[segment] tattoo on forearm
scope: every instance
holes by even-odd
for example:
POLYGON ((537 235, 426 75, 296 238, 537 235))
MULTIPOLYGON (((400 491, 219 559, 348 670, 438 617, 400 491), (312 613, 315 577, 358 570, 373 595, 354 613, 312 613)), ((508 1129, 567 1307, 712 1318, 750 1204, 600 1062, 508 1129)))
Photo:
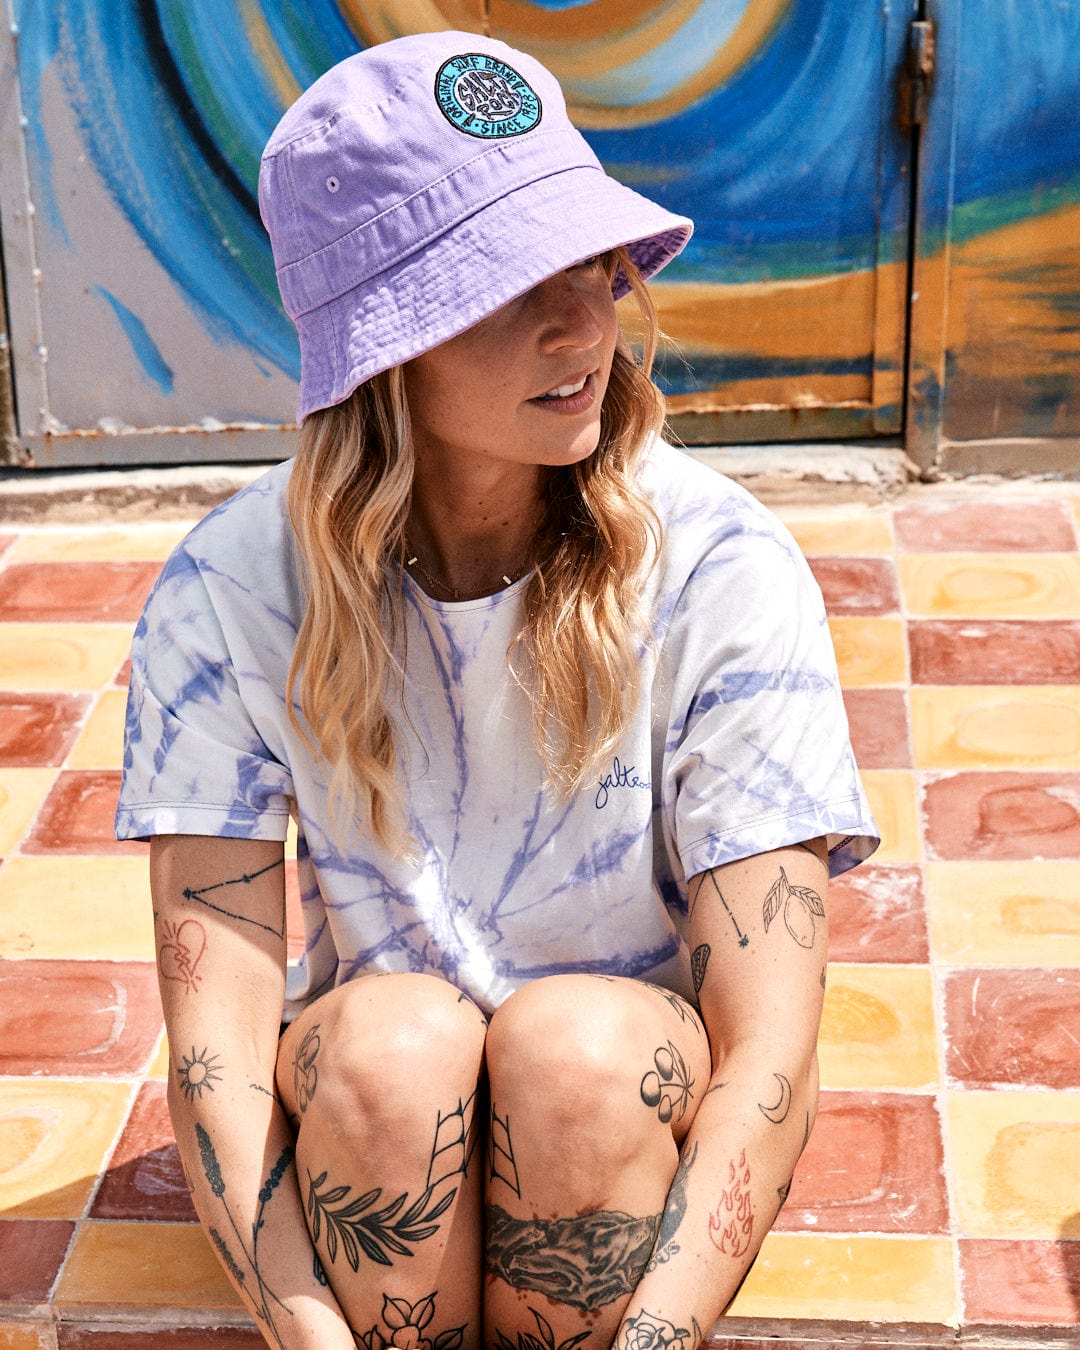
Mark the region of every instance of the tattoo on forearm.
POLYGON ((677 1325, 645 1309, 635 1316, 625 1319, 613 1344, 613 1350, 692 1350, 698 1339, 691 1330, 677 1325))
POLYGON ((158 954, 158 966, 163 980, 180 983, 185 986, 185 993, 198 992, 203 977, 197 970, 206 949, 206 933, 202 924, 195 919, 187 919, 179 924, 165 922, 162 927, 163 939, 158 954))
POLYGON ((694 949, 691 955, 691 972, 695 993, 699 993, 704 982, 711 951, 710 944, 701 944, 694 949))
POLYGON ((307 1031, 298 1046, 294 1058, 293 1069, 294 1094, 301 1116, 305 1113, 313 1098, 317 1088, 318 1074, 316 1061, 321 1047, 321 1039, 319 1035, 319 1024, 314 1024, 307 1031))
POLYGON ((536 1309, 529 1307, 528 1311, 532 1314, 538 1326, 539 1338, 529 1333, 518 1332, 516 1340, 512 1340, 496 1328, 495 1350, 571 1350, 589 1338, 592 1333, 588 1331, 578 1333, 560 1342, 556 1341, 555 1334, 549 1323, 536 1309))
POLYGON ((221 1080, 220 1070, 221 1066, 219 1058, 208 1054, 206 1046, 200 1055, 192 1045, 191 1056, 182 1055, 182 1061, 177 1071, 183 1094, 190 1103, 197 1096, 201 1099, 204 1092, 213 1092, 215 1083, 221 1080))
POLYGON ((284 868, 284 859, 282 858, 253 873, 199 888, 187 887, 182 892, 184 899, 201 904, 217 913, 264 930, 279 938, 284 936, 285 922, 284 907, 279 925, 275 927, 253 919, 243 914, 207 899, 207 894, 232 887, 249 885, 259 877, 279 867, 284 868))
POLYGON ((811 888, 791 884, 781 866, 780 876, 767 895, 763 908, 764 927, 767 933, 772 922, 782 910, 786 928, 791 937, 802 947, 808 949, 813 947, 816 937, 815 918, 825 918, 825 908, 820 896, 811 888))
POLYGON ((556 1301, 588 1312, 609 1304, 635 1288, 650 1259, 660 1227, 661 1215, 637 1217, 618 1211, 602 1211, 578 1217, 551 1220, 515 1218, 497 1206, 486 1207, 486 1268, 515 1289, 532 1289, 556 1301))
POLYGON ((784 1075, 774 1072, 774 1076, 780 1087, 780 1096, 778 1102, 772 1106, 767 1106, 761 1102, 757 1102, 758 1108, 765 1117, 775 1124, 781 1124, 786 1119, 790 1109, 792 1097, 792 1091, 790 1082, 784 1075))
POLYGON ((667 1261, 681 1249, 674 1239, 687 1209, 687 1179, 696 1159, 698 1146, 695 1141, 684 1153, 680 1160, 670 1187, 654 1250, 647 1267, 648 1272, 667 1261))
POLYGON ((423 1335, 435 1316, 436 1291, 412 1304, 401 1298, 392 1298, 384 1292, 381 1320, 386 1330, 382 1330, 376 1325, 367 1333, 357 1333, 356 1344, 366 1350, 382 1350, 386 1347, 402 1345, 422 1347, 426 1350, 458 1350, 462 1343, 467 1324, 433 1335, 423 1335))
MULTIPOLYGON (((706 875, 712 887, 719 899, 738 937, 738 945, 744 948, 749 945, 749 936, 742 931, 721 889, 713 871, 709 871, 706 875)), ((700 895, 700 888, 698 894, 700 895)))
POLYGON ((785 1184, 777 1188, 777 1194, 779 1201, 776 1213, 778 1216, 788 1198, 793 1182, 793 1175, 785 1184))
POLYGON ((499 1117, 492 1102, 488 1142, 489 1180, 501 1180, 520 1198, 520 1180, 513 1150, 508 1117, 499 1117))
POLYGON ((666 1046, 658 1047, 653 1056, 655 1068, 645 1074, 641 1081, 640 1090, 641 1099, 648 1107, 656 1107, 659 1120, 666 1124, 674 1118, 681 1121, 687 1106, 693 1095, 691 1090, 694 1081, 690 1076, 683 1056, 672 1042, 668 1041, 666 1046))
POLYGON ((721 1199, 715 1211, 709 1218, 708 1230, 710 1239, 721 1252, 732 1257, 742 1256, 750 1247, 753 1225, 753 1212, 750 1189, 751 1175, 743 1149, 737 1165, 734 1161, 729 1164, 729 1184, 721 1193, 721 1199))
POLYGON ((313 1241, 318 1243, 325 1230, 325 1246, 330 1262, 336 1262, 339 1245, 351 1269, 358 1272, 361 1255, 380 1265, 392 1266, 394 1256, 412 1256, 412 1247, 439 1232, 438 1220, 454 1200, 458 1190, 454 1187, 437 1201, 428 1189, 409 1205, 406 1192, 375 1209, 384 1194, 381 1187, 373 1188, 354 1198, 348 1185, 327 1186, 327 1172, 312 1177, 309 1170, 307 1210, 313 1241))
POLYGON ((476 1142, 478 1132, 475 1117, 476 1091, 464 1103, 459 1099, 456 1109, 445 1115, 440 1111, 437 1117, 435 1138, 429 1163, 426 1187, 428 1191, 458 1175, 465 1176, 476 1142))
POLYGON ((292 1316, 292 1312, 266 1283, 259 1265, 258 1252, 259 1234, 265 1223, 266 1209, 293 1159, 293 1150, 290 1144, 283 1149, 258 1195, 259 1205, 252 1228, 250 1250, 226 1199, 227 1188, 211 1138, 202 1125, 197 1123, 195 1129, 204 1174, 213 1194, 220 1200, 244 1259, 254 1277, 257 1289, 250 1288, 236 1258, 219 1232, 211 1227, 210 1236, 227 1267, 247 1293, 256 1316, 265 1326, 274 1343, 284 1350, 284 1343, 274 1319, 282 1310, 292 1316), (277 1305, 277 1311, 271 1308, 271 1303, 277 1305))

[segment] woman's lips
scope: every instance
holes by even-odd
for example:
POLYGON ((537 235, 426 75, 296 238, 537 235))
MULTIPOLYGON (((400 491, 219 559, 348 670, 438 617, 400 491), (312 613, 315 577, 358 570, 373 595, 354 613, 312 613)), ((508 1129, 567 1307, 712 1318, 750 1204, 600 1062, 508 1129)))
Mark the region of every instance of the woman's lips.
POLYGON ((584 376, 574 380, 568 380, 546 394, 529 401, 536 406, 555 412, 571 414, 587 410, 592 406, 596 398, 596 380, 593 372, 584 376), (569 389, 576 391, 569 394, 561 394, 558 390, 569 389))

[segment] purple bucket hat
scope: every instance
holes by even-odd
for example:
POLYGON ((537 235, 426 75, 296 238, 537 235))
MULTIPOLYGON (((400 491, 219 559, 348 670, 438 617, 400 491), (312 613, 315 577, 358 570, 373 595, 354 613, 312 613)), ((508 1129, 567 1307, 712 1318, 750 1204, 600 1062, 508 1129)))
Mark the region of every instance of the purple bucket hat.
MULTIPOLYGON (((612 179, 567 116, 563 94, 555 78, 533 58, 492 39, 458 31, 403 37, 348 57, 316 81, 284 115, 264 150, 259 181, 260 210, 271 241, 283 304, 299 330, 302 368, 297 418, 344 400, 358 384, 457 335, 550 276, 592 255, 626 244, 643 277, 650 278, 685 246, 693 225, 612 179)), ((627 290, 625 278, 615 277, 615 298, 627 290)))

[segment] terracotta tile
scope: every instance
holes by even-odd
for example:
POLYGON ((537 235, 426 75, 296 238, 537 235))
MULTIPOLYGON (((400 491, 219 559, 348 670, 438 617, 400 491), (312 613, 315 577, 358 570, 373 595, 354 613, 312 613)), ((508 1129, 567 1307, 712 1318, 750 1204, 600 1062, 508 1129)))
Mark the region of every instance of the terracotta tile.
POLYGON ((846 688, 905 684, 907 677, 907 659, 904 623, 900 618, 878 617, 857 618, 851 617, 830 618, 829 625, 836 654, 841 684, 846 688))
POLYGON ((119 770, 61 770, 23 843, 24 854, 111 854, 119 856, 135 856, 148 853, 148 843, 117 841, 114 836, 114 819, 121 775, 119 770))
POLYGON ((48 1079, 0 1078, 0 1210, 6 1217, 81 1219, 99 1172, 128 1112, 130 1085, 121 1082, 48 1079))
POLYGON ((951 500, 904 503, 894 509, 893 521, 898 547, 908 551, 983 551, 1008 553, 1016 551, 1069 551, 1076 547, 1075 535, 1065 504, 1059 501, 1005 500, 995 491, 988 499, 970 502, 951 500))
POLYGON ((958 1299, 953 1270, 952 1244, 947 1238, 934 1236, 862 1236, 770 1233, 728 1313, 731 1318, 825 1319, 833 1323, 863 1322, 953 1324, 957 1319, 958 1299))
POLYGON ((1080 966, 1080 863, 1038 861, 1020 862, 932 862, 926 866, 927 900, 934 959, 946 965, 1080 966))
POLYGON ((197 1218, 186 1182, 166 1104, 166 1083, 145 1083, 141 1088, 124 1131, 109 1164, 91 1208, 92 1217, 100 1219, 148 1219, 195 1222, 197 1218))
POLYGON ((891 558, 843 557, 814 557, 810 558, 811 569, 822 591, 827 611, 830 615, 878 615, 896 613, 900 604, 895 564, 891 558))
POLYGON ((130 649, 133 626, 129 624, 53 623, 2 623, 0 627, 0 689, 17 690, 95 691, 111 681, 130 649))
POLYGON ((1077 1159, 1080 1155, 1080 1092, 996 1091, 950 1092, 947 1097, 947 1116, 951 1147, 951 1170, 957 1230, 964 1237, 1047 1238, 1080 1238, 1080 1219, 1075 1182, 1077 1159))
POLYGON ((158 1308, 224 1311, 243 1307, 202 1230, 198 1224, 152 1223, 89 1220, 82 1225, 62 1275, 53 1303, 64 1316, 73 1317, 78 1310, 90 1314, 96 1308, 120 1303, 129 1308, 158 1308))
POLYGON ((27 564, 9 563, 0 574, 0 621, 137 621, 149 591, 160 570, 159 564, 142 562, 41 562, 27 564))
POLYGON ((1080 1088, 1080 970, 987 968, 953 971, 946 976, 945 1007, 947 1043, 946 1066, 949 1079, 959 1084, 983 1088, 1020 1085, 1056 1089, 1080 1088))
POLYGON ((915 1095, 838 1092, 824 1092, 809 1143, 797 1166, 789 1197, 775 1225, 777 1231, 807 1229, 827 1232, 880 1233, 941 1233, 947 1231, 948 1215, 940 1119, 933 1098, 915 1095))
POLYGON ((113 681, 114 685, 121 687, 126 691, 130 683, 131 671, 131 660, 129 656, 122 664, 113 681))
POLYGON ((0 1322, 0 1350, 56 1350, 56 1332, 51 1320, 47 1322, 36 1321, 24 1322, 0 1322))
POLYGON ((83 769, 121 769, 123 761, 123 747, 127 694, 126 687, 106 689, 97 700, 67 760, 67 767, 83 769))
POLYGON ((0 856, 9 855, 17 850, 25 834, 40 809, 57 777, 57 770, 50 768, 0 768, 0 856))
POLYGON ((928 967, 905 965, 862 965, 835 963, 829 966, 819 1045, 822 1085, 829 1088, 917 1090, 935 1086, 938 1080, 931 976, 928 967))
POLYGON ((1080 680, 1080 622, 1048 620, 1023 621, 913 620, 908 626, 912 683, 941 685, 1040 684, 1067 684, 1080 680))
POLYGON ((6 1307, 16 1304, 33 1304, 46 1302, 58 1274, 75 1228, 74 1222, 56 1220, 1 1220, 0 1225, 0 1304, 6 1307))
POLYGON ((35 957, 61 959, 155 960, 148 868, 145 857, 17 857, 7 859, 0 869, 0 958, 35 957))
POLYGON ((943 859, 1080 859, 1080 773, 1050 773, 970 772, 929 780, 924 789, 925 838, 930 856, 943 859))
POLYGON ((908 615, 928 618, 1080 619, 1080 554, 965 554, 902 554, 898 560, 901 590, 908 615))
POLYGON ((927 922, 921 868, 911 865, 879 865, 871 861, 833 880, 829 887, 829 951, 831 960, 848 962, 926 963, 928 958, 927 922))
POLYGON ((912 767, 909 724, 905 694, 901 689, 845 689, 844 697, 853 749, 860 769, 899 769, 912 767))
MULTIPOLYGON (((168 1329, 156 1326, 153 1333, 154 1346, 163 1346, 167 1350, 254 1350, 267 1344, 256 1327, 232 1327, 168 1329)), ((140 1330, 105 1330, 61 1324, 58 1328, 58 1350, 145 1350, 146 1333, 140 1330)))
POLYGON ((1072 686, 964 686, 960 687, 918 686, 909 690, 915 761, 917 767, 932 769, 1019 768, 1044 769, 1080 769, 1080 685, 1072 686))
POLYGON ((778 506, 776 513, 792 534, 805 555, 877 554, 893 552, 893 540, 890 512, 887 508, 851 505, 840 508, 824 506, 778 506))
POLYGON ((0 767, 59 766, 75 742, 90 702, 87 695, 59 693, 0 693, 0 767))
POLYGON ((59 562, 126 562, 149 561, 163 562, 196 522, 195 521, 131 522, 119 527, 86 526, 78 528, 42 528, 21 533, 9 556, 9 561, 23 563, 48 561, 59 562))
POLYGON ((0 556, 6 553, 14 544, 17 540, 18 536, 14 534, 4 533, 0 533, 0 556))
POLYGON ((1054 1241, 991 1239, 962 1239, 958 1245, 966 1322, 1011 1325, 1066 1325, 1074 1328, 1080 1317, 1080 1242, 1073 1240, 1054 1241))
POLYGON ((872 812, 881 834, 881 844, 872 859, 877 864, 919 862, 921 853, 915 777, 913 773, 899 770, 866 770, 860 774, 872 812))
POLYGON ((156 1045, 162 1022, 155 967, 149 962, 33 961, 0 961, 0 1073, 10 1075, 64 1074, 85 1077, 108 1075, 137 1075, 144 1069, 156 1045))

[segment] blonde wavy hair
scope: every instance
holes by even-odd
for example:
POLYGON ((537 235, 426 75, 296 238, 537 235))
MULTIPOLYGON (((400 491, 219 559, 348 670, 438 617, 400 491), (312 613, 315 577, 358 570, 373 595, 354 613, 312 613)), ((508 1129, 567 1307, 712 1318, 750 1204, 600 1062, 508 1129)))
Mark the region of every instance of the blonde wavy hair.
MULTIPOLYGON (((307 604, 288 674, 286 695, 289 716, 312 750, 329 765, 335 829, 343 830, 359 816, 384 846, 404 857, 411 852, 399 765, 399 719, 404 716, 404 608, 401 577, 415 458, 401 366, 373 376, 341 404, 312 413, 303 422, 288 493, 288 512, 298 546, 307 604)), ((612 278, 622 271, 638 304, 643 330, 640 359, 620 336, 603 405, 597 451, 579 464, 550 470, 545 517, 536 536, 541 559, 523 594, 524 622, 507 655, 510 671, 531 699, 535 742, 547 777, 545 786, 565 798, 581 787, 613 753, 633 705, 641 656, 650 635, 639 604, 640 588, 660 544, 660 522, 635 483, 641 453, 664 421, 663 399, 649 377, 659 335, 653 303, 626 249, 616 249, 605 260, 612 278)))

